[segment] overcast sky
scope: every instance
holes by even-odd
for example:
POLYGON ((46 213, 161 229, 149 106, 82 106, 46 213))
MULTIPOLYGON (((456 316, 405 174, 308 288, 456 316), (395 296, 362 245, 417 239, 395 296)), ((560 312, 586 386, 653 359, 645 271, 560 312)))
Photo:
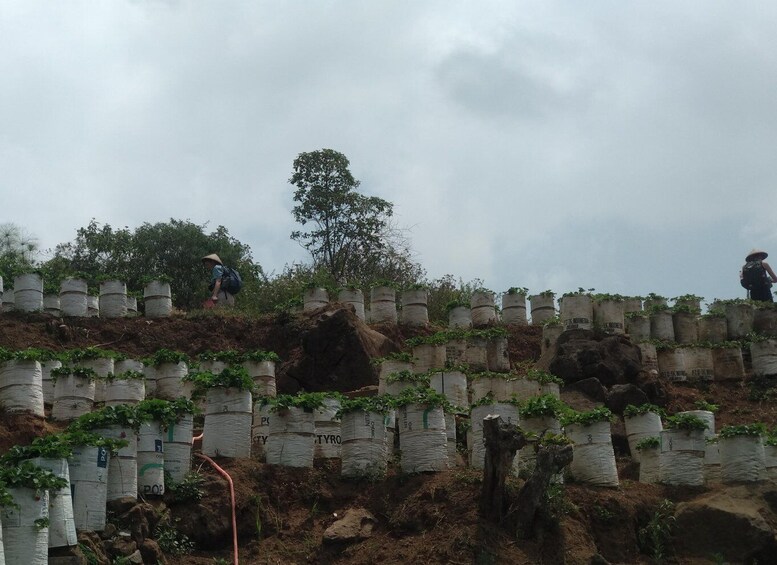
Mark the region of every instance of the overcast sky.
POLYGON ((702 295, 705 299, 743 297, 737 273, 752 246, 772 251, 777 264, 777 3, 712 2, 389 1, 68 1, 0 0, 0 221, 23 225, 46 249, 70 240, 91 218, 118 228, 175 219, 226 226, 233 236, 252 247, 254 259, 269 273, 308 256, 292 239, 292 162, 299 153, 328 147, 346 154, 363 192, 394 202, 398 224, 409 227, 416 257, 432 279, 449 273, 467 280, 478 278, 496 292, 516 285, 562 293, 580 287, 621 294, 702 295))

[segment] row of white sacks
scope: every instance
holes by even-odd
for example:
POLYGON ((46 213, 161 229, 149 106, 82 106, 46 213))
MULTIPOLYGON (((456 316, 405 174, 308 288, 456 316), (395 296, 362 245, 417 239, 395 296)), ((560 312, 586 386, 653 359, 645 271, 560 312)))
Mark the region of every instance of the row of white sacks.
POLYGON ((665 484, 699 486, 708 483, 726 483, 755 482, 765 480, 777 480, 777 446, 767 444, 764 437, 750 435, 720 436, 715 433, 715 418, 712 412, 704 410, 695 410, 681 413, 696 416, 707 424, 706 430, 663 429, 659 414, 651 412, 624 418, 629 446, 633 457, 640 463, 640 481, 650 483, 658 482, 665 484), (636 447, 641 441, 649 438, 658 438, 657 445, 640 449, 636 447))
MULTIPOLYGON (((372 288, 370 292, 370 308, 366 310, 364 295, 360 289, 344 289, 339 291, 336 298, 338 302, 351 305, 359 318, 372 323, 390 322, 416 326, 428 324, 428 291, 424 289, 400 290, 398 302, 396 290, 390 287, 381 286, 372 288)), ((477 291, 472 293, 469 304, 453 307, 448 314, 448 324, 450 328, 482 327, 497 322, 514 325, 528 325, 526 294, 505 292, 501 296, 501 308, 497 308, 495 293, 488 291, 477 291)), ((553 294, 540 294, 530 297, 532 324, 542 324, 556 314, 553 294)), ((597 307, 603 325, 622 334, 624 327, 624 303, 616 302, 613 311, 607 303, 597 307)), ((322 288, 310 288, 303 293, 303 311, 311 311, 325 306, 331 300, 328 291, 322 288)), ((641 302, 637 300, 637 310, 641 310, 641 302)))
MULTIPOLYGON (((190 370, 185 362, 163 363, 156 367, 143 365, 140 361, 129 359, 114 361, 110 356, 96 359, 79 361, 77 366, 91 369, 100 378, 92 379, 74 374, 53 377, 51 373, 63 365, 60 361, 9 360, 0 364, 0 404, 12 411, 24 411, 43 416, 45 404, 52 404, 52 418, 59 420, 70 420, 90 411, 96 402, 112 405, 138 402, 147 396, 173 400, 182 396, 190 398, 193 386, 184 380, 190 370), (131 372, 143 372, 145 379, 121 379, 122 375, 131 372), (107 378, 113 374, 119 378, 107 378)), ((496 338, 480 343, 458 340, 447 345, 420 345, 413 348, 416 363, 389 360, 381 363, 379 370, 379 393, 392 392, 402 383, 388 384, 390 374, 405 371, 420 373, 431 371, 432 388, 449 397, 453 404, 466 407, 492 391, 508 399, 514 392, 521 398, 539 395, 558 385, 541 385, 502 371, 509 370, 506 338, 496 338), (475 380, 468 386, 466 374, 460 371, 442 369, 449 360, 466 362, 471 367, 480 367, 489 377, 475 380)), ((246 361, 242 364, 254 381, 257 395, 275 396, 275 366, 273 361, 246 361)), ((227 365, 218 361, 202 361, 200 369, 218 372, 227 365)))
MULTIPOLYGON (((775 315, 769 310, 759 311, 750 304, 717 301, 710 307, 725 311, 726 318, 702 317, 680 311, 674 317, 671 309, 647 312, 654 306, 666 306, 667 300, 659 297, 643 300, 638 297, 610 298, 595 298, 585 293, 573 293, 560 297, 558 311, 555 305, 555 295, 549 292, 528 296, 532 324, 541 325, 558 315, 563 329, 591 329, 595 326, 611 333, 633 333, 641 339, 653 338, 674 341, 676 332, 678 342, 683 343, 700 340, 740 339, 753 329, 754 317, 775 315), (644 313, 645 317, 627 318, 632 311, 644 313)), ((380 286, 370 290, 369 310, 365 308, 364 293, 358 289, 343 289, 338 292, 335 300, 352 306, 358 318, 371 322, 399 322, 409 325, 421 326, 428 323, 428 290, 422 289, 397 291, 390 287, 380 286)), ((501 308, 497 307, 495 293, 488 291, 477 291, 472 294, 468 305, 455 306, 448 314, 448 325, 452 328, 482 327, 500 321, 506 324, 528 325, 526 293, 506 292, 501 295, 501 308)), ((303 293, 303 309, 307 311, 320 308, 333 299, 325 288, 310 288, 303 293)), ((701 299, 678 299, 675 303, 697 311, 701 310, 701 299)))
MULTIPOLYGON (((260 407, 253 432, 260 454, 267 463, 298 467, 311 467, 314 458, 342 458, 344 476, 355 476, 378 469, 385 471, 386 456, 390 455, 395 431, 399 434, 400 466, 404 472, 438 471, 457 463, 455 415, 417 405, 400 408, 395 420, 392 414, 382 418, 376 414, 352 413, 344 415, 341 423, 334 419, 337 401, 330 399, 328 408, 311 412, 296 410, 273 412, 266 406, 260 407), (361 454, 358 466, 351 461, 353 449, 371 446, 373 459, 361 454), (385 422, 385 437, 380 428, 381 421, 385 422)), ((671 429, 663 430, 657 414, 648 414, 625 419, 629 443, 635 445, 646 437, 660 437, 659 450, 633 450, 641 464, 640 481, 693 485, 721 481, 729 483, 777 479, 777 447, 764 444, 762 438, 720 438, 718 442, 705 442, 714 432, 697 432, 671 429), (749 454, 740 446, 741 442, 756 450, 749 454)), ((566 434, 573 443, 574 457, 567 474, 578 482, 598 486, 615 486, 619 484, 609 422, 598 422, 590 425, 570 424, 563 431, 558 420, 550 417, 520 418, 518 407, 510 402, 475 406, 471 413, 471 429, 467 436, 468 464, 482 470, 485 456, 482 422, 487 415, 498 414, 505 422, 519 425, 524 432, 566 434)), ((534 465, 534 450, 530 446, 517 453, 514 463, 514 473, 530 472, 534 465)), ((714 414, 706 411, 690 411, 700 417, 714 430, 714 414)))
MULTIPOLYGON (((365 308, 364 293, 358 289, 343 289, 339 291, 336 298, 338 302, 352 306, 357 317, 372 323, 400 323, 412 326, 423 326, 429 323, 428 308, 428 291, 424 289, 415 289, 400 291, 400 300, 397 302, 397 292, 394 288, 385 286, 371 288, 370 295, 369 309, 365 308)), ((475 292, 470 301, 470 306, 457 308, 449 316, 449 325, 453 328, 461 328, 485 326, 498 319, 493 293, 475 292)), ((323 288, 309 288, 303 294, 303 311, 312 311, 327 305, 330 301, 329 292, 323 288)), ((503 300, 502 322, 506 323, 527 325, 525 304, 511 306, 510 299, 503 300)))
MULTIPOLYGON (((0 295, 2 299, 2 312, 18 311, 23 312, 45 312, 55 316, 78 317, 100 317, 109 318, 130 317, 138 315, 137 299, 127 294, 126 283, 119 281, 107 281, 100 284, 98 296, 89 295, 86 281, 79 279, 67 279, 61 282, 59 294, 44 294, 42 277, 37 274, 28 274, 15 277, 14 288, 3 291, 0 278, 0 295)), ((170 316, 172 309, 171 289, 169 283, 154 280, 144 287, 143 297, 145 316, 151 318, 165 317, 170 316)))
MULTIPOLYGON (((692 343, 702 341, 714 343, 745 338, 752 330, 774 334, 777 329, 777 310, 767 307, 759 308, 750 303, 731 301, 717 302, 710 307, 721 315, 701 315, 698 300, 679 310, 653 308, 648 304, 645 310, 640 310, 638 299, 634 304, 629 300, 610 300, 598 301, 586 294, 574 294, 561 297, 559 311, 560 325, 564 330, 601 328, 612 333, 628 333, 634 341, 653 339, 681 343, 692 343)), ((664 300, 653 305, 666 305, 664 300)))
MULTIPOLYGON (((423 325, 428 323, 428 291, 424 289, 401 290, 397 301, 397 290, 386 286, 377 286, 370 290, 369 311, 365 307, 364 293, 358 289, 341 289, 336 296, 338 302, 350 304, 359 318, 374 323, 399 321, 408 325, 423 325)), ((643 311, 643 300, 638 297, 618 299, 593 299, 589 294, 572 294, 560 298, 559 313, 565 328, 590 327, 595 323, 606 330, 615 333, 624 333, 626 313, 643 311)), ((495 292, 487 291, 474 291, 471 296, 468 305, 460 305, 451 309, 448 318, 449 327, 456 328, 479 327, 500 321, 506 324, 527 325, 527 292, 505 292, 501 294, 501 307, 497 307, 495 292)), ((542 324, 557 314, 554 294, 547 292, 529 296, 531 323, 537 325, 542 324)), ((309 288, 303 294, 303 310, 310 311, 325 306, 332 298, 325 288, 309 288)), ((645 309, 662 301, 644 300, 645 309)), ((697 300, 695 307, 700 307, 697 300)))
MULTIPOLYGON (((741 381, 745 375, 745 366, 742 348, 739 344, 725 344, 719 347, 707 347, 699 345, 687 345, 657 349, 655 344, 648 342, 642 342, 637 344, 641 351, 643 368, 648 371, 655 370, 661 378, 675 382, 692 381, 719 381, 732 380, 741 381)), ((777 375, 777 339, 768 339, 752 342, 749 346, 752 374, 758 376, 766 376, 777 375)))
POLYGON ((776 335, 777 325, 777 310, 770 308, 756 308, 750 304, 734 303, 726 305, 725 316, 711 315, 700 316, 686 311, 674 312, 667 310, 652 311, 649 315, 645 313, 626 318, 626 331, 634 341, 653 339, 684 344, 699 342, 719 343, 729 340, 736 340, 745 338, 753 331, 767 335, 776 335))
MULTIPOLYGON (((116 361, 109 357, 79 361, 77 366, 92 369, 98 378, 90 378, 73 374, 55 377, 51 374, 63 364, 57 360, 43 362, 28 360, 11 360, 0 363, 0 406, 11 412, 28 412, 43 417, 46 403, 52 405, 52 419, 69 421, 91 411, 94 405, 103 403, 107 406, 136 403, 147 397, 175 400, 180 397, 190 398, 193 389, 192 384, 184 380, 189 371, 186 362, 164 363, 157 367, 145 366, 139 361, 132 359, 116 361), (145 379, 120 377, 133 372, 144 373, 145 379)), ((242 364, 252 377, 258 393, 267 396, 275 396, 275 367, 273 361, 247 361, 242 364)), ((221 371, 225 365, 217 361, 201 362, 202 370, 221 371)))

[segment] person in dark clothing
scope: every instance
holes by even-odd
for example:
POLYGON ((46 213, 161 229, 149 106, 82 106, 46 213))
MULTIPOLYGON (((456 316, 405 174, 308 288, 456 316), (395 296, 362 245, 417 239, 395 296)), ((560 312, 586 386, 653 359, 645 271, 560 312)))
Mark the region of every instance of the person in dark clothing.
POLYGON ((740 272, 740 281, 743 287, 748 289, 749 298, 756 301, 773 302, 773 298, 771 290, 771 286, 777 279, 777 277, 769 264, 764 261, 768 256, 767 252, 757 249, 753 249, 746 257, 746 263, 740 272))

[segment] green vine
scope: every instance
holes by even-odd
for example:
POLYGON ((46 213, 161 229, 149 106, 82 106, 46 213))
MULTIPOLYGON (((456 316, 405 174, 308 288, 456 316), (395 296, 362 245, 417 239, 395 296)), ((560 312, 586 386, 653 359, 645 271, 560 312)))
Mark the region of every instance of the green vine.
POLYGON ((625 408, 623 413, 625 417, 634 417, 639 415, 643 415, 647 413, 655 413, 663 418, 667 415, 664 409, 658 406, 647 403, 639 406, 629 405, 625 408))
POLYGON ((686 414, 677 414, 666 418, 666 427, 670 429, 693 430, 706 430, 708 426, 707 422, 694 415, 685 413, 686 414))
POLYGON ((648 437, 641 440, 636 444, 635 448, 640 451, 651 449, 655 449, 660 447, 660 437, 648 437))
POLYGON ((754 424, 733 425, 729 425, 722 427, 719 433, 719 438, 729 438, 743 436, 768 436, 768 430, 766 425, 762 423, 752 423, 754 424))
POLYGON ((613 414, 607 407, 599 407, 586 412, 568 411, 562 414, 561 419, 562 425, 566 426, 572 424, 577 424, 583 426, 588 426, 600 422, 611 422, 615 419, 613 414))
POLYGON ((549 417, 556 418, 569 409, 569 407, 553 395, 543 395, 538 397, 534 397, 527 400, 520 406, 519 413, 522 418, 526 418, 549 417))
POLYGON ((252 391, 254 387, 254 383, 246 369, 238 365, 225 367, 221 372, 215 373, 208 371, 200 371, 190 373, 182 380, 192 382, 197 389, 203 390, 213 388, 236 388, 240 390, 245 390, 252 391))

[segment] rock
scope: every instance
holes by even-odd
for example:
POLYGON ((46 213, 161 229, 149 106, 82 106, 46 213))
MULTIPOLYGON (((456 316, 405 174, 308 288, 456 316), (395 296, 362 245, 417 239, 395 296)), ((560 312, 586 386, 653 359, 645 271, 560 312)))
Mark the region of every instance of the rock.
POLYGON ((195 543, 199 549, 220 549, 231 544, 232 529, 231 522, 231 506, 229 496, 224 496, 227 485, 226 481, 218 475, 204 474, 205 479, 201 487, 205 493, 218 493, 215 495, 205 496, 199 501, 191 501, 174 506, 174 513, 176 520, 176 529, 195 543))
POLYGON ((139 545, 140 545, 150 536, 157 524, 162 513, 150 504, 146 503, 136 504, 129 512, 119 518, 120 523, 128 525, 132 539, 139 545))
POLYGON ((323 535, 323 541, 326 543, 343 543, 362 540, 371 536, 376 521, 373 515, 367 510, 362 508, 347 510, 344 516, 327 528, 323 535))
POLYGON ((669 395, 665 383, 660 380, 656 371, 652 369, 649 373, 644 371, 640 373, 637 382, 637 386, 646 394, 649 403, 662 407, 666 407, 669 402, 669 395))
POLYGON ((576 382, 573 386, 593 400, 600 402, 604 402, 607 394, 607 392, 598 379, 594 377, 590 377, 576 382))
POLYGON ((623 384, 636 381, 641 369, 640 349, 623 336, 605 336, 589 330, 572 330, 563 332, 559 338, 556 354, 549 364, 549 371, 563 379, 568 384, 592 377, 597 378, 603 386, 608 387, 617 384, 623 384))
POLYGON ((117 532, 117 527, 111 523, 107 523, 105 527, 99 534, 100 538, 103 540, 108 540, 115 536, 117 532))
POLYGON ((109 513, 115 516, 120 516, 131 510, 138 502, 137 498, 133 497, 124 497, 114 500, 108 501, 106 507, 109 513))
POLYGON ((648 402, 648 396, 634 384, 617 384, 612 386, 607 394, 605 402, 606 407, 610 409, 614 414, 622 415, 625 408, 630 404, 636 406, 640 406, 648 402))
POLYGON ((112 557, 126 557, 137 551, 138 547, 137 543, 131 539, 126 537, 117 537, 111 541, 111 547, 108 547, 106 541, 106 547, 112 557))
POLYGON ((301 389, 308 391, 350 391, 377 384, 377 374, 375 368, 371 363, 372 358, 383 356, 397 349, 397 345, 384 335, 373 330, 354 315, 353 311, 341 305, 331 305, 320 311, 316 311, 315 325, 301 336, 302 346, 302 354, 277 377, 278 392, 293 393, 301 389))
POLYGON ((765 516, 775 517, 759 492, 757 486, 737 486, 705 495, 688 502, 678 504, 675 515, 676 520, 674 528, 676 546, 682 553, 706 557, 716 553, 733 562, 771 562, 777 550, 777 543, 774 532, 765 516))
POLYGON ((97 533, 88 531, 78 531, 77 540, 79 545, 79 549, 85 557, 87 563, 94 563, 95 559, 99 565, 110 565, 111 561, 104 551, 99 535, 97 533))
POLYGON ((48 565, 89 565, 89 564, 85 557, 72 555, 73 556, 49 556, 48 561, 48 565))
POLYGON ((148 564, 156 564, 163 565, 167 563, 163 553, 156 541, 147 538, 139 547, 139 551, 142 557, 142 562, 148 564))

